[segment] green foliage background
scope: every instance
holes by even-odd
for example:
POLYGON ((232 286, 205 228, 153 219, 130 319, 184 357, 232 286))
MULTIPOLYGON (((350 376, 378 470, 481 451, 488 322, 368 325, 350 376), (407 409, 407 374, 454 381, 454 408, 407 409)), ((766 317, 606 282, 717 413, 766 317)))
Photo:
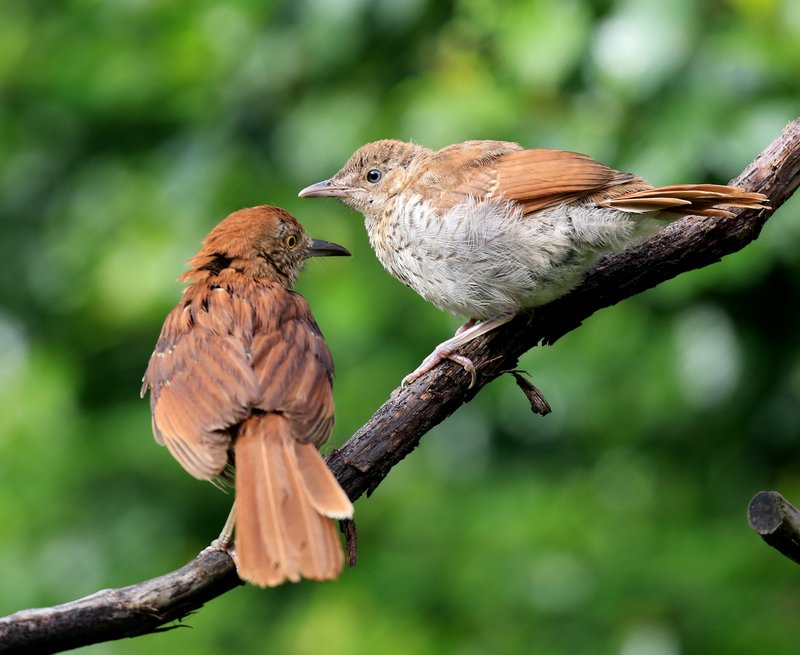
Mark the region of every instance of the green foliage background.
MULTIPOLYGON (((581 151, 657 183, 726 182, 772 140, 800 108, 800 4, 792 0, 455 0, 311 0, 285 1, 30 0, 0 3, 0 614, 66 601, 105 587, 126 585, 179 567, 217 535, 231 499, 187 476, 151 436, 148 405, 138 398, 139 381, 164 316, 181 294, 175 279, 210 227, 235 208, 264 203, 280 204, 299 216, 313 235, 347 244, 354 258, 311 263, 301 283, 332 348, 338 366, 336 446, 362 424, 408 371, 459 323, 426 304, 383 272, 369 248, 360 219, 332 201, 298 200, 298 189, 333 173, 357 146, 374 138, 395 137, 437 147, 469 138, 494 138, 581 151)), ((800 626, 800 569, 763 545, 746 524, 746 502, 759 489, 775 488, 800 501, 800 256, 800 201, 782 207, 755 245, 599 314, 551 348, 534 350, 522 360, 555 409, 547 418, 534 417, 510 378, 499 380, 427 437, 370 498, 357 503, 362 559, 335 584, 304 583, 265 591, 244 587, 215 600, 187 621, 193 629, 86 648, 91 655, 135 653, 503 653, 665 655, 684 653, 796 653, 800 626)))

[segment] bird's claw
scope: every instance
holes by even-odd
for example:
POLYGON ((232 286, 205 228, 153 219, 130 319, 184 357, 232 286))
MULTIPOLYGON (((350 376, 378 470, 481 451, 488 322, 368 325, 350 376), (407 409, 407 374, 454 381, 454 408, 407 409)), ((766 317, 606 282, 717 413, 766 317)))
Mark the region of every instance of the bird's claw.
POLYGON ((477 383, 477 373, 476 368, 472 360, 465 356, 452 353, 446 356, 447 359, 459 364, 470 374, 471 378, 470 383, 468 388, 471 389, 477 383))
POLYGON ((233 540, 231 535, 219 535, 221 536, 215 539, 197 555, 201 556, 208 553, 218 551, 229 552, 227 553, 232 554, 233 548, 233 540))
POLYGON ((422 362, 415 370, 403 378, 401 382, 401 386, 406 386, 413 382, 434 368, 446 358, 462 366, 471 376, 471 380, 468 388, 472 388, 476 384, 477 378, 476 368, 472 361, 468 357, 457 354, 448 348, 444 348, 440 345, 429 355, 422 362))
POLYGON ((239 569, 239 563, 233 539, 231 536, 220 536, 212 541, 210 545, 203 549, 197 556, 200 557, 206 554, 214 552, 224 552, 230 557, 234 564, 236 570, 238 575, 239 569))
POLYGON ((455 333, 455 337, 461 334, 472 327, 477 323, 477 319, 470 319, 460 326, 455 333))

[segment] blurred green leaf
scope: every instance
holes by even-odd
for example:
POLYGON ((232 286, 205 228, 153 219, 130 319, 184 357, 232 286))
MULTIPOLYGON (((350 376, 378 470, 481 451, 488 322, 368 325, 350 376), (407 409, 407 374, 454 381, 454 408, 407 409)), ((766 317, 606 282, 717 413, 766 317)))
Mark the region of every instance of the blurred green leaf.
MULTIPOLYGON (((370 252, 361 218, 332 201, 300 201, 297 190, 330 175, 365 141, 385 137, 412 139, 435 148, 473 137, 582 151, 659 184, 728 181, 796 116, 800 89, 800 5, 790 0, 639 2, 616 0, 414 2, 202 0, 193 3, 81 0, 57 2, 0 3, 0 413, 0 614, 69 600, 107 586, 124 585, 176 568, 216 537, 232 498, 187 476, 151 436, 148 403, 137 398, 141 377, 163 318, 181 294, 177 277, 207 231, 231 210, 261 203, 280 204, 299 216, 312 234, 350 247, 352 259, 311 263, 300 283, 335 355, 337 419, 332 445, 343 443, 433 346, 454 331, 460 319, 443 315, 387 275, 370 252)), ((195 628, 86 648, 90 653, 257 652, 305 653, 322 645, 328 653, 544 653, 549 654, 796 653, 799 569, 763 545, 745 524, 746 503, 757 490, 778 487, 790 498, 800 499, 800 304, 800 200, 794 198, 769 222, 759 240, 744 251, 600 313, 550 348, 537 348, 521 361, 554 409, 546 418, 534 416, 511 378, 501 378, 429 435, 368 500, 357 503, 361 560, 336 583, 292 585, 273 590, 236 589, 187 620, 195 628)))

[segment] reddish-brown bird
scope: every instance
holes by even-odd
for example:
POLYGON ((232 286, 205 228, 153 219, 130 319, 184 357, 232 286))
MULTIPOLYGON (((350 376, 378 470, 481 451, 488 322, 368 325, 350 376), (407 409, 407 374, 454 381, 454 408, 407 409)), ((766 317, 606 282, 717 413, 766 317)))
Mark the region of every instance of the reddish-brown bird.
POLYGON ((684 215, 733 216, 725 207, 764 207, 765 196, 735 187, 706 184, 688 184, 655 188, 637 175, 614 170, 579 153, 545 149, 523 149, 518 143, 497 141, 468 141, 434 151, 417 144, 384 139, 359 148, 335 176, 301 190, 300 197, 334 197, 363 214, 370 241, 381 263, 395 277, 441 309, 471 318, 453 337, 441 344, 404 382, 412 381, 435 366, 443 358, 455 359, 475 376, 474 365, 455 351, 466 342, 505 323, 521 310, 542 305, 570 291, 604 252, 619 251, 657 231, 664 221, 684 215))
POLYGON ((180 280, 189 283, 178 305, 168 314, 143 380, 142 395, 149 389, 154 435, 193 477, 211 481, 224 474, 229 463, 235 466, 236 560, 241 579, 264 587, 305 578, 319 580, 336 578, 345 560, 333 520, 352 517, 353 507, 317 450, 329 437, 334 420, 332 356, 305 300, 292 289, 307 257, 350 254, 339 245, 309 238, 299 221, 278 207, 262 206, 234 212, 210 232, 180 280))

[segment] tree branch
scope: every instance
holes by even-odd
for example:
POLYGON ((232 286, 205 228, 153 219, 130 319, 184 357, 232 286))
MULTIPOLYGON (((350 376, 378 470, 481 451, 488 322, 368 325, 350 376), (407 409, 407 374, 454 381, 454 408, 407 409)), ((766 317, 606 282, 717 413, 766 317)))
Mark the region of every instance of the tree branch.
MULTIPOLYGON (((572 293, 536 310, 535 315, 523 315, 467 345, 462 351, 474 362, 479 373, 477 384, 469 389, 470 378, 460 366, 446 363, 405 388, 397 388, 367 423, 328 459, 331 468, 352 500, 373 491, 393 467, 417 446, 423 435, 472 398, 493 379, 516 368, 517 359, 526 351, 542 343, 550 344, 579 325, 594 312, 690 270, 704 267, 754 241, 767 219, 794 193, 800 183, 800 118, 789 124, 775 141, 732 183, 769 196, 772 210, 740 210, 735 218, 689 217, 670 224, 654 238, 623 253, 604 258, 572 293)), ((182 618, 211 599, 240 584, 228 554, 208 550, 178 571, 125 588, 100 591, 78 600, 51 608, 25 610, 0 619, 0 653, 50 653, 94 643, 162 630, 166 623, 182 618)))
POLYGON ((748 518, 750 526, 760 535, 765 542, 796 563, 800 564, 800 511, 779 493, 774 491, 768 492, 758 492, 751 500, 748 509, 748 518))

